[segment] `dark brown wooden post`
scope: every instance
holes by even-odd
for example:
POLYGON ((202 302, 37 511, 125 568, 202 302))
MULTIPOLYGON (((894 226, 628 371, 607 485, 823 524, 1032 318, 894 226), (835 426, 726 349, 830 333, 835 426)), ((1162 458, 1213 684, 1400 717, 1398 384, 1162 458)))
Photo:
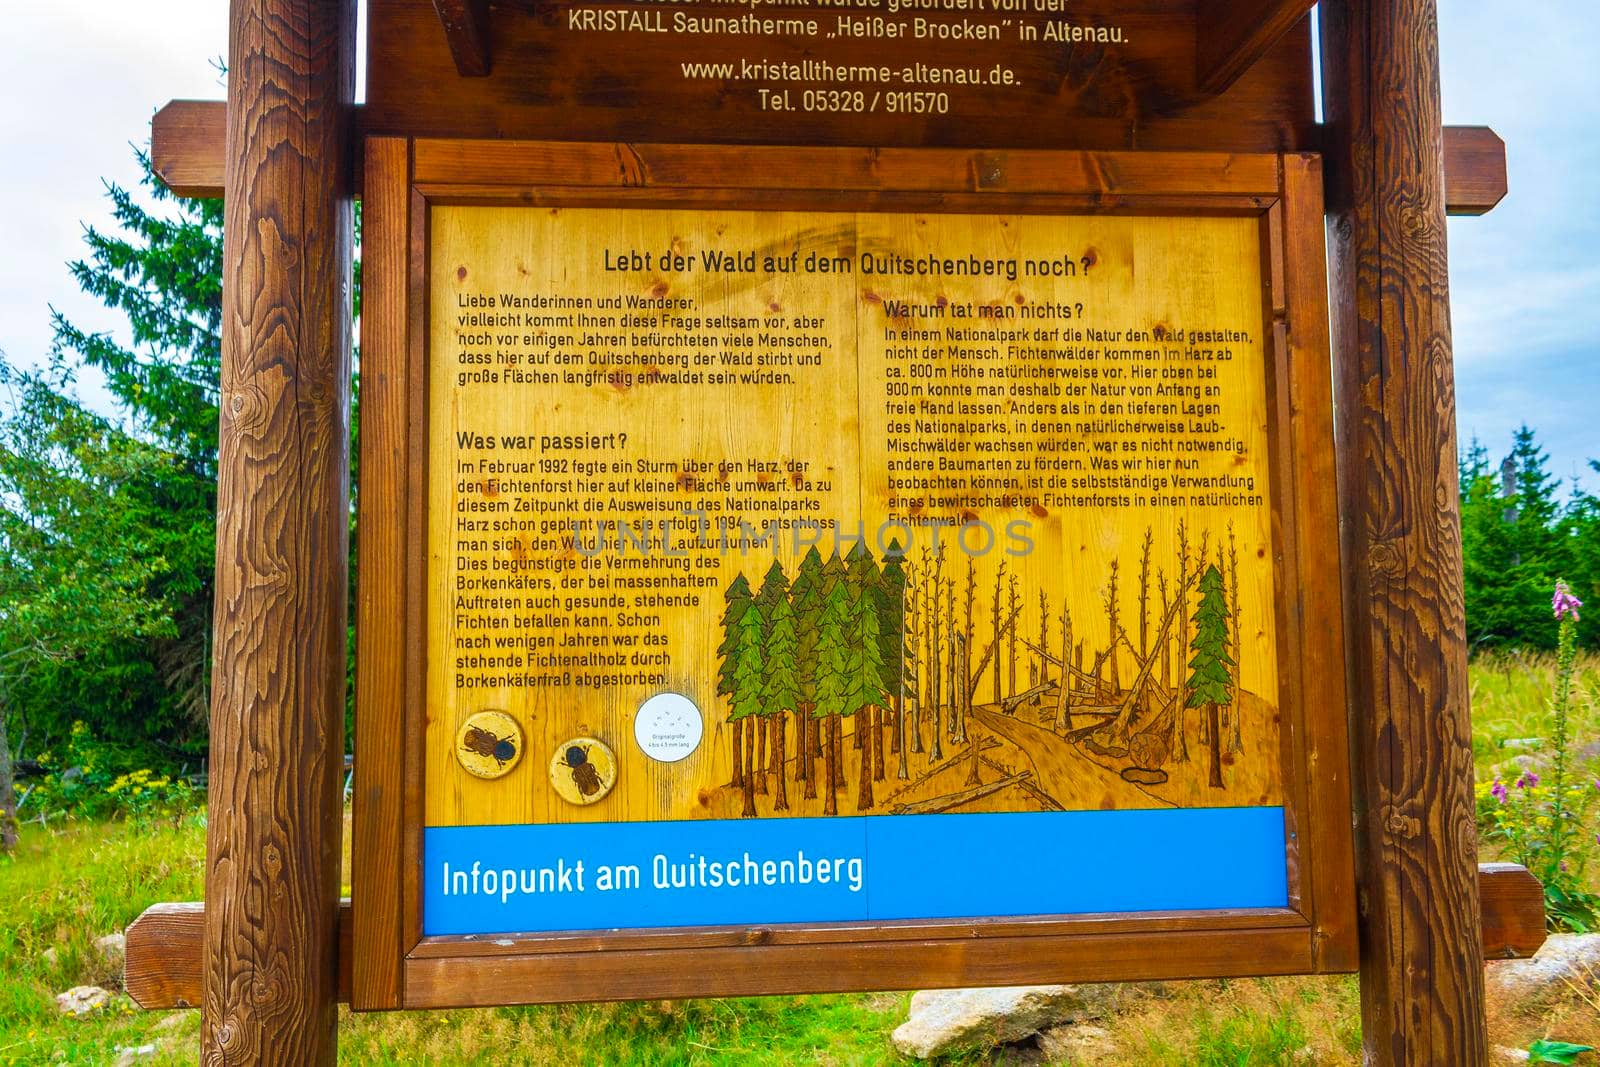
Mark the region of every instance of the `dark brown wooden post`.
POLYGON ((1487 1061, 1466 660, 1453 378, 1447 283, 1446 224, 1435 0, 1329 0, 1321 6, 1324 67, 1340 489, 1344 536, 1359 837, 1363 1028, 1368 1063, 1479 1065, 1487 1061))
POLYGON ((215 632, 205 928, 203 1063, 329 1063, 335 1059, 347 581, 351 216, 348 124, 354 84, 355 0, 232 0, 230 26, 215 632))

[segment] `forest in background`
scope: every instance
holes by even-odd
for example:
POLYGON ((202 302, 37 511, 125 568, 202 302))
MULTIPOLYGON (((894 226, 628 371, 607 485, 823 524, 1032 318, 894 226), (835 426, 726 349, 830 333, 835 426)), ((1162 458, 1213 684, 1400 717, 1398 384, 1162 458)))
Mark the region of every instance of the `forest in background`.
MULTIPOLYGON (((192 774, 203 766, 209 689, 220 342, 221 203, 174 199, 150 173, 144 157, 144 191, 107 186, 116 227, 85 230, 86 256, 69 267, 78 285, 127 321, 117 335, 87 332, 53 311, 54 346, 41 370, 24 370, 21 359, 0 358, 0 762, 9 751, 25 775, 92 762, 86 773, 109 777, 137 767, 192 774), (85 369, 98 374, 115 406, 108 415, 78 398, 76 378, 85 369)), ((1461 484, 1468 634, 1473 650, 1553 647, 1549 589, 1564 576, 1582 598, 1600 597, 1600 498, 1553 476, 1533 429, 1523 428, 1501 459, 1476 440, 1462 450, 1461 484)), ((1580 644, 1600 648, 1600 615, 1590 613, 1580 626, 1580 644)))

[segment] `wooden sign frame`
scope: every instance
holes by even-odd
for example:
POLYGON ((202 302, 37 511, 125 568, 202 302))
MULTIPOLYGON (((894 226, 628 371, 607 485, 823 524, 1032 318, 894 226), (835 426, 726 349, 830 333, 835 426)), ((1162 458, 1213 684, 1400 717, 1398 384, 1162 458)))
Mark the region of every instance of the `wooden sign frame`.
POLYGON ((1312 155, 750 147, 463 141, 373 137, 366 144, 356 734, 351 999, 357 1009, 424 1008, 645 998, 818 992, 1052 981, 1106 981, 1354 971, 1358 962, 1339 534, 1335 473, 1321 159, 1312 155), (1260 219, 1272 509, 1289 895, 1289 907, 1222 911, 764 925, 461 937, 423 937, 421 899, 424 707, 429 216, 433 206, 457 204, 603 206, 1039 214, 1229 215, 1260 219))

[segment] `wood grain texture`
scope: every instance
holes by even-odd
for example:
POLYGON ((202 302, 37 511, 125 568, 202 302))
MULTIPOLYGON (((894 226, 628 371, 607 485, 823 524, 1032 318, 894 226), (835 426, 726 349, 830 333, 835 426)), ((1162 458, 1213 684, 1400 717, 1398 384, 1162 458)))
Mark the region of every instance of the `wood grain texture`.
POLYGON ((1473 216, 1486 214, 1500 203, 1508 192, 1506 145, 1491 128, 1479 126, 1448 126, 1444 128, 1445 190, 1448 215, 1473 216))
MULTIPOLYGON (((157 175, 178 195, 186 197, 221 197, 224 176, 223 135, 226 125, 225 104, 209 101, 174 100, 157 112, 152 124, 152 163, 157 175)), ((1506 192, 1504 144, 1486 127, 1444 127, 1447 212, 1452 215, 1481 215, 1497 204, 1506 192)), ((351 121, 357 149, 368 121, 363 107, 356 107, 351 121)), ((1320 136, 1309 138, 1308 148, 1320 142, 1320 136)), ((1207 150, 1220 145, 1204 145, 1207 150)))
MULTIPOLYGON (((476 568, 559 575, 571 545, 465 533, 457 516, 500 505, 460 472, 476 458, 458 442, 474 430, 507 440, 535 424, 542 434, 577 435, 630 427, 620 458, 689 458, 736 473, 727 491, 760 496, 745 461, 768 456, 830 472, 831 489, 784 492, 817 503, 818 514, 878 531, 891 517, 914 522, 926 494, 928 514, 957 525, 962 515, 934 494, 891 488, 900 431, 884 404, 904 351, 886 340, 888 301, 997 308, 1002 324, 1006 307, 1079 301, 1089 326, 1122 330, 1166 322, 1247 333, 1204 382, 1217 390, 1215 416, 1232 443, 1226 455, 1194 460, 1193 470, 1268 482, 1260 275, 1264 258, 1256 221, 1249 218, 1096 217, 672 210, 656 205, 640 210, 438 207, 431 218, 430 516, 429 549, 426 825, 431 826, 651 822, 739 817, 725 701, 715 690, 723 590, 741 573, 757 588, 773 559, 794 574, 804 548, 714 555, 696 562, 695 578, 716 580, 713 593, 651 611, 670 661, 662 677, 554 677, 551 684, 463 684, 462 649, 488 649, 483 618, 510 632, 523 625, 510 597, 491 615, 463 608, 461 590, 478 590, 476 568), (775 308, 812 319, 830 340, 826 363, 796 368, 792 382, 753 389, 697 383, 676 385, 462 383, 460 307, 476 294, 560 294, 598 300, 623 291, 644 296, 666 285, 708 316, 756 317, 775 308), (915 257, 959 254, 1042 262, 1066 249, 1096 249, 1097 265, 1083 277, 905 278, 765 272, 740 285, 715 272, 607 269, 604 249, 794 248, 825 256, 857 249, 915 257), (706 713, 706 739, 691 755, 664 765, 631 743, 635 710, 661 688, 685 695, 706 713), (593 805, 576 807, 550 789, 548 763, 568 738, 589 735, 610 743, 620 766, 615 790, 593 805), (527 755, 503 778, 485 781, 455 759, 462 722, 489 706, 524 724, 527 755), (1190 273, 1195 263, 1215 264, 1203 282, 1190 273), (559 258, 529 257, 536 248, 560 248, 559 258), (689 421, 672 413, 705 408, 689 421)), ((1105 588, 1107 566, 1137 574, 1142 538, 1153 536, 1155 566, 1175 567, 1180 526, 1218 545, 1237 534, 1230 603, 1250 624, 1230 647, 1237 675, 1241 746, 1228 760, 1225 789, 1208 785, 1205 758, 1164 760, 1163 785, 1140 789, 1019 710, 1017 726, 976 724, 995 761, 1032 771, 1060 810, 1279 806, 1283 800, 1278 721, 1303 716, 1280 695, 1276 613, 1285 584, 1274 572, 1269 534, 1273 500, 1263 491, 1244 504, 1163 503, 1028 507, 1044 493, 1015 480, 1015 500, 969 489, 963 499, 996 531, 1026 522, 1032 544, 1004 561, 1031 609, 1041 596, 1076 620, 1092 654, 1103 648, 1109 677, 1134 678, 1140 657, 1090 625, 1117 596, 1105 588)), ((964 765, 911 756, 913 783, 884 783, 871 814, 890 818, 900 805, 947 798, 966 774, 964 765)), ((994 450, 989 477, 1007 479, 1017 464, 1000 451, 999 436, 1028 440, 1043 455, 1068 454, 1061 424, 1046 420, 965 431, 964 439, 994 450)), ((683 499, 683 482, 640 490, 624 478, 609 493, 624 518, 683 499)), ((980 591, 972 616, 979 635, 1003 625, 986 593, 1000 580, 994 552, 967 561, 980 591)), ((639 646, 640 627, 612 613, 579 625, 647 664, 656 646, 639 646)), ((1032 795, 1013 789, 961 804, 964 812, 1039 811, 1032 795)), ((1072 438, 1131 453, 1137 434, 1074 428, 1072 438)), ((1191 653, 1175 635, 1156 625, 1149 653, 1183 663, 1191 653)), ((684 173, 742 173, 741 148, 702 161, 684 173)), ((786 817, 821 816, 825 799, 795 797, 783 801, 786 817)), ((1160 615, 1153 596, 1142 604, 1132 579, 1122 587, 1121 609, 1160 615)), ((1037 171, 1064 175, 1077 157, 1059 153, 1053 169, 1033 153, 1037 171)), ((913 583, 932 573, 914 551, 903 567, 913 583)), ((549 488, 544 502, 580 504, 572 489, 549 488)), ((1022 369, 1021 361, 996 349, 989 368, 1022 369)), ((764 784, 748 811, 775 815, 764 784)), ((1161 430, 1182 442, 1212 439, 1173 425, 1161 430)), ((1189 715, 1185 752, 1199 744, 1199 715, 1189 715)), ((805 333, 783 318, 770 335, 805 333)), ((556 642, 562 634, 529 629, 524 635, 556 642)), ((855 715, 843 729, 855 737, 866 717, 855 715)), ((1259 161, 1233 161, 1242 173, 1259 161)))
MULTIPOLYGON (((1288 407, 1296 413, 1290 450, 1294 469, 1296 542, 1301 562, 1297 620, 1302 638, 1293 661, 1298 664, 1304 698, 1319 710, 1306 715, 1305 781, 1309 811, 1349 811, 1352 799, 1347 716, 1333 710, 1349 707, 1343 668, 1347 661, 1342 626, 1344 611, 1339 566, 1339 522, 1335 456, 1329 445, 1334 436, 1323 209, 1322 162, 1318 156, 1284 156, 1284 332, 1288 347, 1288 407)), ((1312 887, 1314 934, 1320 970, 1354 970, 1358 957, 1352 829, 1348 818, 1314 820, 1302 845, 1312 864, 1306 875, 1312 887)))
POLYGON ((1445 204, 1435 5, 1431 0, 1342 0, 1322 8, 1332 264, 1333 326, 1350 673, 1357 772, 1358 855, 1360 868, 1363 1030, 1368 1062, 1388 1064, 1487 1063, 1479 900, 1473 889, 1477 839, 1473 795, 1446 249, 1445 204))
MULTIPOLYGON (((201 902, 161 903, 147 909, 128 928, 124 990, 144 1010, 200 1007, 203 997, 205 905, 201 902)), ((337 1000, 344 1003, 350 999, 352 954, 351 947, 351 912, 349 900, 342 900, 339 911, 337 1000)))
POLYGON ((458 73, 463 77, 481 77, 489 74, 492 66, 492 40, 489 19, 490 0, 434 0, 434 5, 458 73))
MULTIPOLYGON (((870 145, 1270 151, 1306 149, 1314 132, 1309 19, 1282 36, 1221 96, 1198 91, 1194 0, 1073 0, 1073 24, 1121 27, 1127 39, 1121 44, 1022 41, 1012 34, 976 49, 968 41, 776 36, 761 38, 757 48, 746 34, 590 33, 569 28, 569 11, 586 6, 576 0, 495 3, 489 12, 496 62, 488 77, 461 79, 432 0, 373 0, 369 8, 367 106, 373 132, 522 139, 870 145), (759 56, 774 60, 821 58, 838 65, 919 62, 951 68, 1002 65, 1015 71, 1015 88, 967 88, 950 94, 948 113, 828 112, 797 109, 761 111, 753 78, 683 77, 681 62, 734 63, 759 56)), ((935 24, 985 17, 923 7, 916 14, 935 24)), ((822 11, 823 32, 831 32, 835 12, 822 11)))
POLYGON ((1198 0, 1196 33, 1196 82, 1202 92, 1223 93, 1286 34, 1302 22, 1316 0, 1198 0))
POLYGON ((356 766, 353 798, 352 895, 362 903, 354 930, 353 1003, 358 1010, 399 1006, 402 953, 401 890, 402 821, 406 749, 405 708, 408 663, 406 655, 407 561, 404 536, 410 475, 407 338, 410 327, 410 144, 405 139, 375 138, 367 145, 364 212, 362 424, 359 431, 361 483, 358 499, 357 663, 355 729, 362 756, 356 766))
POLYGON ((1480 864, 1479 880, 1482 922, 1482 942, 1485 959, 1520 959, 1532 957, 1546 940, 1546 917, 1543 887, 1527 869, 1512 863, 1480 864))
POLYGON ((335 1059, 347 578, 351 242, 347 117, 354 86, 355 0, 235 0, 231 5, 216 575, 202 1055, 204 1063, 331 1062, 335 1059))
MULTIPOLYGON (((1278 218, 1278 226, 1263 233, 1262 271, 1273 276, 1274 362, 1284 362, 1281 423, 1306 422, 1298 439, 1331 456, 1325 402, 1320 424, 1291 403, 1312 403, 1319 369, 1326 397, 1327 360, 1295 359, 1285 330, 1290 312, 1313 320, 1319 290, 1290 297, 1280 199, 1283 177, 1279 160, 1217 154, 1158 154, 923 151, 562 143, 422 142, 415 143, 412 208, 411 381, 425 383, 431 199, 437 204, 672 207, 697 204, 777 210, 869 209, 912 199, 918 209, 956 213, 1222 215, 1278 218), (776 167, 794 175, 781 183, 762 176, 776 167), (1225 195, 1206 194, 1214 181, 1231 191, 1225 195), (1300 387, 1286 387, 1293 376, 1308 376, 1300 387), (851 186, 844 192, 827 188, 836 181, 851 186)), ((1142 937, 1147 959, 1165 960, 1181 949, 1166 933, 1226 932, 1239 959, 1258 959, 1253 937, 1268 926, 1278 938, 1291 926, 1300 945, 1284 965, 1300 971, 1352 969, 1355 954, 1333 925, 1320 931, 1315 911, 1242 920, 1236 913, 1205 912, 1176 927, 1157 917, 1034 916, 1016 919, 622 931, 422 940, 418 898, 420 831, 405 833, 403 912, 408 948, 404 1004, 417 1004, 411 983, 420 961, 450 961, 450 981, 466 984, 455 995, 500 997, 535 996, 526 985, 555 965, 545 958, 654 950, 673 952, 670 975, 650 977, 679 996, 699 992, 716 960, 702 952, 748 946, 792 950, 795 968, 810 973, 815 947, 852 943, 858 954, 828 988, 883 988, 904 980, 902 956, 878 951, 890 942, 961 944, 998 938, 1030 942, 1028 953, 1057 961, 1059 975, 1079 950, 1065 944, 1090 929, 1142 937), (519 963, 474 987, 470 962, 483 955, 538 958, 519 963)), ((407 534, 416 599, 408 603, 407 640, 419 643, 427 627, 414 614, 421 597, 426 522, 417 504, 426 481, 425 464, 413 462, 407 534)), ((411 828, 422 822, 422 737, 426 724, 419 696, 407 718, 406 820, 411 828)), ((1278 630, 1290 636, 1287 654, 1300 657, 1323 636, 1297 621, 1317 616, 1304 595, 1280 597, 1278 630)), ((1343 778, 1341 745, 1330 744, 1327 724, 1318 723, 1297 753, 1322 752, 1332 761, 1319 766, 1335 795, 1343 778)), ((1298 821, 1303 872, 1338 872, 1339 856, 1319 865, 1314 855, 1338 834, 1316 832, 1316 818, 1298 821)), ((426 455, 426 388, 417 388, 411 400, 414 455, 426 455)), ((1293 702, 1297 708, 1336 689, 1314 671, 1293 702)), ((1333 912, 1351 908, 1349 874, 1341 887, 1334 882, 1333 912)), ((1320 207, 1308 187, 1300 213, 1319 227, 1320 207)), ((1293 284, 1322 283, 1320 274, 1297 268, 1293 284)), ((986 956, 985 975, 994 978, 1004 963, 986 956)), ((1312 478, 1300 484, 1327 494, 1332 484, 1312 478)), ((1348 820, 1348 797, 1329 818, 1348 820)), ((1102 979, 1112 973, 1097 963, 1083 963, 1102 979)), ((1316 341, 1308 331, 1296 341, 1304 351, 1316 341)), ((592 985, 586 996, 618 995, 592 985)), ((420 671, 408 691, 423 693, 420 671)), ((1321 579, 1331 588, 1336 568, 1321 579)), ((1304 594, 1298 581, 1282 585, 1304 594)))
MULTIPOLYGON (((146 1009, 190 1008, 200 1002, 204 905, 197 902, 153 905, 128 928, 126 990, 138 1005, 146 1009)), ((1485 955, 1498 959, 1529 958, 1545 940, 1542 890, 1527 869, 1511 864, 1483 864, 1478 871, 1483 906, 1485 955)), ((518 958, 541 957, 540 967, 559 972, 561 953, 601 947, 589 935, 568 935, 563 939, 541 938, 536 942, 512 938, 479 943, 481 954, 518 958)), ((1078 921, 1089 940, 1135 933, 1135 925, 1194 933, 1193 916, 1087 919, 1078 921)), ((1257 935, 1301 925, 1298 917, 1286 912, 1276 924, 1271 914, 1240 914, 1225 926, 1223 936, 1236 938, 1241 931, 1257 935)), ((729 948, 744 945, 777 944, 783 928, 734 930, 700 935, 701 942, 729 948)), ((348 900, 341 903, 339 997, 347 1001, 350 992, 352 908, 348 900)), ((614 954, 626 958, 683 947, 683 933, 642 933, 629 951, 614 954)), ((417 946, 415 965, 440 966, 435 961, 453 956, 462 966, 454 939, 432 939, 417 946)), ((908 926, 904 940, 920 944, 922 953, 933 939, 908 926)), ((1015 937, 1016 924, 1001 924, 992 930, 993 937, 1015 937)), ((1233 955, 1249 963, 1255 960, 1235 941, 1233 955)), ((988 936, 989 929, 974 929, 972 937, 988 936)), ((1154 969, 1158 961, 1146 959, 1146 969, 1154 969)), ((848 938, 838 937, 833 940, 848 945, 848 938)))
POLYGON ((458 184, 664 189, 676 186, 709 189, 755 190, 784 189, 958 193, 969 192, 1140 197, 1164 195, 1194 199, 1279 195, 1279 174, 1275 156, 1218 152, 1171 153, 1102 151, 981 150, 771 146, 732 146, 719 150, 711 168, 705 146, 666 144, 521 143, 491 140, 426 139, 416 142, 414 179, 419 185, 458 184))
POLYGON ((686 953, 672 950, 615 951, 582 955, 562 954, 414 959, 407 964, 406 1004, 410 1009, 667 998, 829 993, 888 988, 938 988, 1027 984, 1177 979, 1200 975, 1218 977, 1304 973, 1310 966, 1309 938, 1303 930, 1194 931, 1169 934, 1156 952, 1147 933, 1125 933, 1052 939, 1000 938, 976 941, 935 940, 787 947, 760 945, 696 950, 693 954, 694 975, 684 974, 686 953))
POLYGON ((176 196, 187 198, 221 198, 225 176, 225 147, 227 124, 227 104, 219 101, 173 100, 161 107, 151 120, 151 169, 176 196))

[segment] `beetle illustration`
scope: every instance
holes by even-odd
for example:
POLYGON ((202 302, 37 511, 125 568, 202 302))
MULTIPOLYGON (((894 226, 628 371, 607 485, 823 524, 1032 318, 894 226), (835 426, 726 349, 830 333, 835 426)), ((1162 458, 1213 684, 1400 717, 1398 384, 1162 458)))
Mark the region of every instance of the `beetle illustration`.
POLYGON ((464 750, 496 761, 499 767, 503 767, 516 756, 515 740, 509 736, 502 738, 497 736, 492 732, 476 726, 469 726, 465 733, 462 746, 464 750))
POLYGON ((589 746, 569 745, 564 752, 564 762, 571 772, 574 782, 583 796, 592 796, 600 791, 603 784, 599 773, 588 757, 589 746))

